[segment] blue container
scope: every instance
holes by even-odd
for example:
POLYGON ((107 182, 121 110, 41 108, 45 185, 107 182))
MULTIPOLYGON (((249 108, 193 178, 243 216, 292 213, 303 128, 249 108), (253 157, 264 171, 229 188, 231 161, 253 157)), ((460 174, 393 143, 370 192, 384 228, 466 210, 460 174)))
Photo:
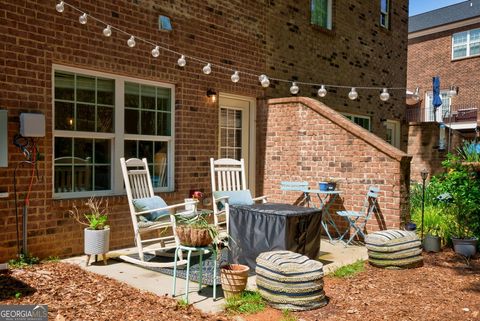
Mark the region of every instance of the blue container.
POLYGON ((319 190, 322 191, 328 191, 328 183, 326 182, 319 182, 319 190))

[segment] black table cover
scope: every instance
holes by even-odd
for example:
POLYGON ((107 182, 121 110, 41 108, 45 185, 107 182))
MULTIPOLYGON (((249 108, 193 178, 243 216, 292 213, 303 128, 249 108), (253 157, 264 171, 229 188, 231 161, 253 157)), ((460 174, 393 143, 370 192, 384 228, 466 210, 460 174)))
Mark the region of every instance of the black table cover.
POLYGON ((322 210, 315 208, 309 208, 285 204, 266 203, 264 204, 230 206, 229 226, 231 239, 230 244, 230 261, 234 263, 247 264, 253 271, 256 266, 256 257, 263 252, 277 250, 287 250, 306 255, 312 259, 316 259, 320 249, 321 225, 322 210))

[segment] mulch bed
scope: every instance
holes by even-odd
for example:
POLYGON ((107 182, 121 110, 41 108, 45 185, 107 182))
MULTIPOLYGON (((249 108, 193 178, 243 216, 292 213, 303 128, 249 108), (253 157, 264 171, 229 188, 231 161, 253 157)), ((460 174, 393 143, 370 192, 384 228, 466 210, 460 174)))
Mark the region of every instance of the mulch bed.
MULTIPOLYGON (((380 320, 410 321, 451 320, 480 321, 480 259, 471 260, 469 267, 466 261, 449 250, 436 254, 424 254, 425 267, 408 270, 387 270, 375 268, 367 265, 365 271, 350 278, 338 279, 331 277, 325 277, 325 291, 330 300, 329 304, 323 308, 311 311, 291 314, 299 321, 322 320, 322 321, 363 320, 375 321, 380 320)), ((76 266, 63 263, 46 263, 22 270, 14 270, 9 274, 0 276, 0 304, 48 304, 49 312, 49 319, 58 321, 71 320, 230 320, 227 316, 204 314, 191 306, 184 308, 178 305, 176 300, 141 291, 119 282, 84 270, 76 266), (15 293, 22 293, 19 299, 14 298, 15 293)), ((269 309, 259 314, 241 317, 248 320, 275 321, 282 320, 282 314, 279 310, 269 309)))
POLYGON ((61 321, 66 320, 165 320, 173 321, 180 320, 231 320, 223 316, 216 316, 203 313, 191 305, 185 308, 178 305, 177 301, 171 298, 158 296, 148 292, 143 292, 112 279, 89 272, 71 264, 51 262, 20 270, 14 270, 9 274, 0 275, 0 304, 48 304, 49 320, 61 321), (21 293, 19 299, 15 298, 15 293, 21 293))
MULTIPOLYGON (((325 277, 325 291, 330 300, 329 304, 323 308, 307 312, 293 313, 297 320, 320 320, 324 321, 361 320, 382 320, 409 321, 414 320, 425 321, 436 320, 469 321, 480 320, 480 259, 471 260, 469 267, 464 258, 458 256, 450 250, 445 250, 441 253, 433 254, 423 253, 425 265, 419 268, 407 270, 388 270, 372 267, 367 264, 366 270, 350 278, 339 279, 331 277, 325 277)), ((248 321, 260 320, 265 321, 282 320, 282 314, 278 311, 269 309, 260 314, 246 317, 248 321)))

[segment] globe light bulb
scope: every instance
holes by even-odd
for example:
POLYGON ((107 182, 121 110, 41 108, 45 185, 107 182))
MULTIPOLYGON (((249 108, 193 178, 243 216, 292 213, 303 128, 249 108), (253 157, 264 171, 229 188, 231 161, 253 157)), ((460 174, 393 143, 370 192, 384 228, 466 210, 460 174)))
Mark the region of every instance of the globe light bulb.
POLYGON ((353 87, 352 86, 350 93, 349 91, 348 97, 350 100, 354 100, 358 98, 358 93, 357 93, 355 88, 353 87))
POLYGON ((178 59, 177 63, 180 67, 184 67, 186 64, 186 60, 184 55, 180 55, 182 56, 178 59))
POLYGON ((84 25, 87 23, 88 17, 86 13, 83 13, 79 18, 79 22, 84 25))
POLYGON ((240 72, 236 71, 231 75, 231 81, 235 83, 236 83, 240 80, 239 73, 240 72))
POLYGON ((325 89, 325 85, 321 85, 321 87, 318 91, 317 93, 319 97, 323 97, 322 98, 326 96, 327 94, 327 90, 325 89))
POLYGON ((109 25, 107 25, 103 30, 103 35, 106 37, 110 37, 112 34, 111 26, 109 25))
POLYGON ((209 62, 208 64, 204 66, 202 70, 205 75, 206 73, 206 75, 210 74, 212 70, 211 69, 211 65, 209 62))
POLYGON ((261 83, 262 87, 267 88, 268 86, 269 88, 270 82, 267 76, 263 74, 259 76, 259 82, 261 83))
POLYGON ((132 48, 136 45, 135 38, 136 37, 132 36, 128 39, 127 44, 130 48, 132 48))
POLYGON ((297 84, 295 83, 297 82, 292 82, 292 84, 290 88, 290 91, 292 95, 294 95, 298 94, 299 90, 299 88, 297 84))
POLYGON ((414 92, 414 96, 413 96, 416 102, 417 100, 417 103, 420 99, 419 91, 419 87, 416 87, 416 88, 414 92))
POLYGON ((388 92, 387 88, 383 88, 382 93, 380 95, 380 99, 385 102, 389 100, 390 96, 390 94, 388 92))
POLYGON ((160 55, 159 46, 156 46, 151 52, 152 56, 156 58, 160 55))
POLYGON ((63 13, 64 11, 64 3, 65 2, 61 1, 56 5, 56 11, 60 13, 63 13))

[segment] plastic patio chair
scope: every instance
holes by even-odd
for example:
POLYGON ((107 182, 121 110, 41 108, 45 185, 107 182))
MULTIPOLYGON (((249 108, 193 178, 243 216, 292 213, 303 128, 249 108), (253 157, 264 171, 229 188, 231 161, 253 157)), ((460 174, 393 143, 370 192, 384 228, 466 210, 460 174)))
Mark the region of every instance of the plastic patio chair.
POLYGON ((369 219, 372 215, 377 209, 377 200, 380 189, 374 186, 370 186, 367 193, 364 203, 360 211, 338 211, 337 214, 343 217, 347 220, 349 226, 344 233, 340 236, 339 241, 342 241, 345 236, 350 230, 350 229, 354 229, 354 231, 347 242, 345 243, 346 247, 353 239, 357 234, 365 238, 365 235, 363 231, 369 219))
MULTIPOLYGON (((243 191, 248 190, 246 182, 244 159, 240 160, 225 158, 214 160, 214 158, 210 158, 211 172, 211 179, 212 197, 214 213, 214 224, 219 227, 225 226, 225 230, 220 230, 220 235, 223 236, 229 231, 229 196, 224 196, 216 197, 214 192, 231 191, 243 191), (223 204, 223 208, 220 208, 219 204, 223 204)), ((252 199, 254 202, 259 201, 266 203, 268 197, 264 196, 260 196, 252 199)))
MULTIPOLYGON (((128 262, 149 267, 174 267, 173 255, 165 252, 169 250, 176 249, 180 243, 175 231, 175 219, 174 215, 176 209, 185 209, 185 205, 193 206, 196 212, 196 202, 183 203, 138 211, 134 204, 136 200, 152 198, 155 196, 152 185, 148 164, 146 159, 131 158, 127 160, 123 156, 120 160, 125 186, 132 222, 134 233, 134 238, 138 253, 139 259, 124 255, 119 257, 128 262), (172 257, 172 262, 150 262, 146 260, 144 254, 148 253, 155 256, 162 253, 166 256, 172 257), (140 218, 153 212, 166 212, 170 212, 154 221, 143 220, 140 218), (150 233, 156 231, 158 233, 150 233)), ((181 252, 176 265, 181 265, 187 263, 182 258, 181 252)))

